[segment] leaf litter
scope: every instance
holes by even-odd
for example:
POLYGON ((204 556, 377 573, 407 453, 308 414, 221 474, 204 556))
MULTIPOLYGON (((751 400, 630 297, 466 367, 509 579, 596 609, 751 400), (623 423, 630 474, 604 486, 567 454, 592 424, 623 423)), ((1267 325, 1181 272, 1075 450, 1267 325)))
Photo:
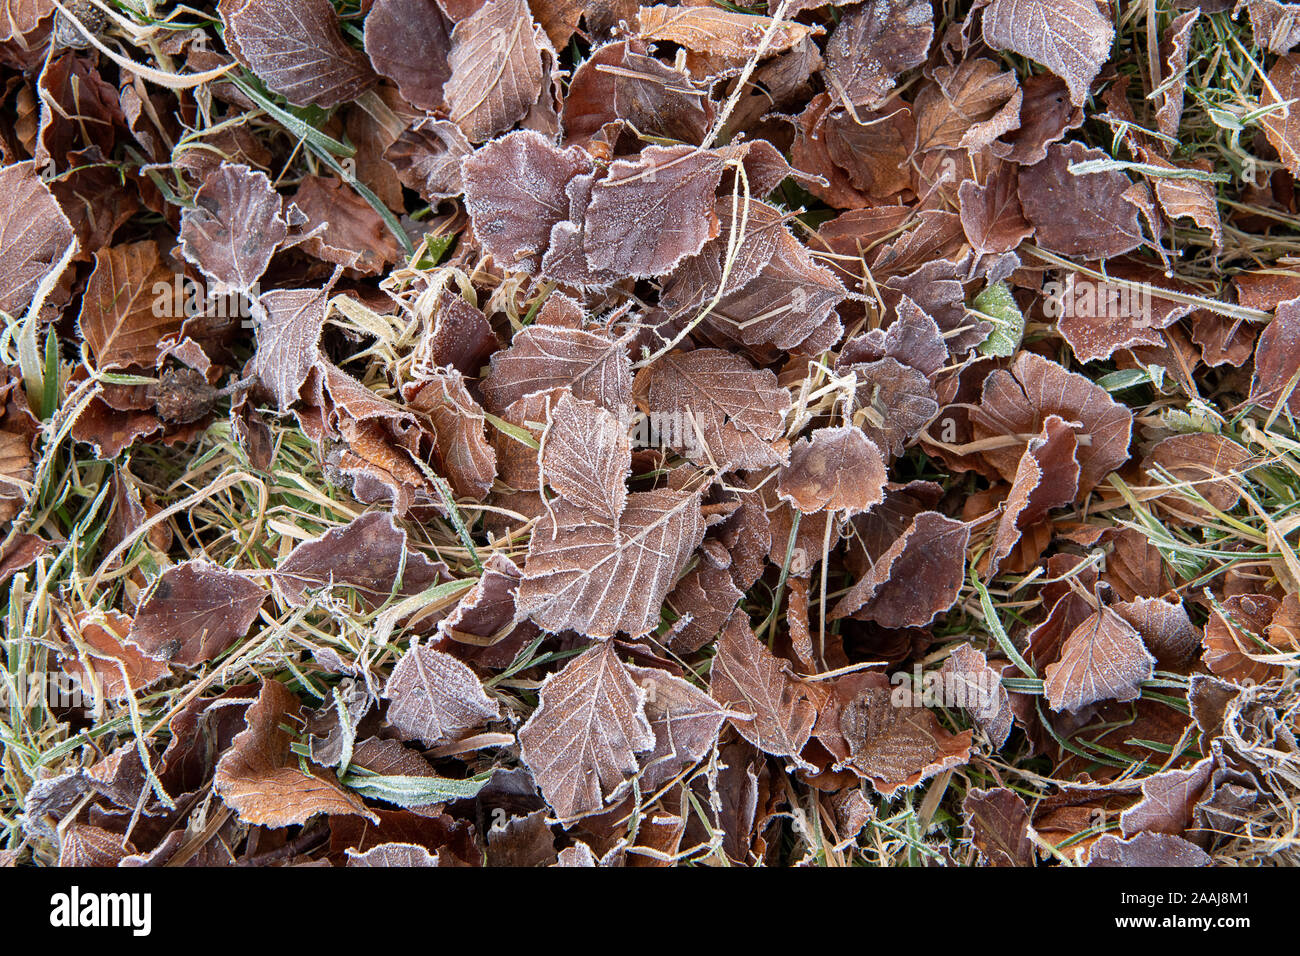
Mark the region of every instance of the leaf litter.
POLYGON ((223 0, 195 26, 193 8, 21 4, 2 28, 7 117, 0 129, 0 583, 6 604, 0 691, 0 862, 52 865, 1120 865, 1296 864, 1298 763, 1300 248, 1295 244, 1300 34, 1287 4, 1127 5, 1039 0, 649 5, 509 0, 223 0))

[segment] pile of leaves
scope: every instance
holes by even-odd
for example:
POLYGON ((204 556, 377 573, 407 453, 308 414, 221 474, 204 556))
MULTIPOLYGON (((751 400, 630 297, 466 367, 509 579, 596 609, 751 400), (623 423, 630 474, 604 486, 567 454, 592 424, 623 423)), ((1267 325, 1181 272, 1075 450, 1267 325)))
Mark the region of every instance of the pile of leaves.
POLYGON ((0 681, 0 865, 1189 865, 1298 862, 1300 657, 1300 267, 1300 4, 1255 0, 897 0, 657 3, 623 0, 7 0, 0 26, 4 110, 0 133, 0 519, 5 633, 0 681))

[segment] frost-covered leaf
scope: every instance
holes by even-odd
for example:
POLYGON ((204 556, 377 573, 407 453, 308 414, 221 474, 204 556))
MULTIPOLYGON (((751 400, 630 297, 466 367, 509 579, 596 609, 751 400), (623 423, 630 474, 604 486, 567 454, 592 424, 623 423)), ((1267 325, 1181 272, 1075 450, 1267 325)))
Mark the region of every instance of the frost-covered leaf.
POLYGON ((915 627, 927 625, 941 612, 951 607, 956 600, 964 578, 966 544, 969 540, 970 526, 932 511, 917 514, 904 533, 893 542, 864 576, 855 583, 828 615, 829 620, 850 616, 864 620, 871 620, 885 627, 915 627))
POLYGON ((1062 648, 1060 660, 1046 667, 1044 692, 1053 710, 1075 712, 1088 705, 1106 700, 1126 701, 1136 699, 1140 693, 1140 683, 1153 675, 1154 659, 1144 645, 1138 632, 1112 608, 1102 607, 1091 615, 1069 635, 1062 648))
POLYGON ((1012 50, 1045 66, 1067 83, 1074 104, 1083 104, 1092 83, 1109 57, 1114 34, 1109 18, 1101 13, 1095 0, 995 0, 982 11, 983 38, 994 50, 1012 50))
POLYGON ((899 74, 924 62, 934 33, 933 7, 930 0, 868 0, 848 10, 836 26, 826 46, 828 85, 846 107, 876 108, 887 96, 899 74))
POLYGON ((611 163, 608 174, 595 183, 584 223, 587 234, 587 260, 592 268, 645 277, 667 274, 682 260, 699 252, 706 242, 718 234, 719 224, 714 211, 715 194, 724 170, 724 159, 719 153, 682 146, 648 146, 636 160, 621 160, 611 163))
POLYGON ((248 293, 262 276, 279 244, 287 234, 287 225, 281 213, 282 202, 265 174, 242 165, 223 163, 205 179, 195 198, 195 207, 182 212, 180 238, 185 257, 222 287, 248 293))
POLYGON ((285 411, 299 400, 301 388, 319 356, 318 345, 326 317, 331 285, 318 289, 277 289, 262 294, 254 305, 254 314, 257 318, 257 349, 253 361, 253 370, 264 387, 271 391, 280 410, 285 411))
POLYGON ((372 65, 378 73, 394 81, 402 95, 413 107, 428 111, 436 111, 444 106, 443 87, 452 74, 447 59, 451 46, 451 25, 435 0, 376 0, 364 19, 364 47, 372 65))
POLYGON ((417 739, 428 748, 460 739, 465 733, 500 717, 500 706, 485 694, 478 678, 467 666, 452 656, 426 646, 414 645, 398 661, 383 690, 383 696, 390 701, 386 720, 409 739, 417 739))
POLYGON ((225 27, 224 38, 227 46, 240 62, 295 106, 318 106, 326 109, 355 99, 374 85, 376 79, 365 56, 346 42, 341 34, 339 17, 329 0, 223 0, 219 8, 225 27))
POLYGON ((22 315, 40 283, 62 256, 74 237, 72 226, 48 187, 37 174, 35 162, 25 162, 0 168, 0 238, 0 310, 12 316, 22 315))
POLYGON ((570 202, 567 187, 574 178, 593 170, 592 158, 578 146, 560 150, 537 132, 522 129, 484 146, 463 162, 463 176, 467 207, 479 241, 503 267, 536 273, 548 247, 553 226, 569 218, 570 202))
POLYGON ((451 33, 450 74, 443 91, 450 113, 449 119, 458 125, 472 143, 484 142, 523 119, 542 94, 544 78, 543 51, 550 48, 540 28, 535 25, 525 0, 486 0, 473 13, 457 22, 451 33))
POLYGON ((640 371, 633 385, 638 405, 650 418, 652 425, 663 424, 658 433, 672 447, 699 464, 715 463, 725 469, 749 469, 780 463, 784 456, 772 443, 780 433, 790 402, 789 392, 779 387, 775 373, 755 368, 742 357, 722 350, 706 348, 668 354, 640 371))
POLYGON ((602 643, 575 658, 545 680, 539 691, 540 705, 519 732, 521 755, 550 805, 563 821, 598 812, 626 788, 628 778, 638 770, 638 754, 655 746, 656 738, 646 714, 646 691, 636 683, 618 657, 613 643, 602 643))
POLYGON ((343 789, 330 771, 319 768, 304 772, 290 748, 294 737, 282 725, 302 720, 302 703, 282 684, 273 680, 263 680, 257 700, 245 712, 246 726, 217 763, 212 787, 244 823, 273 828, 280 828, 303 823, 316 814, 363 816, 378 821, 357 796, 343 789))
POLYGON ((499 411, 530 394, 558 388, 569 388, 575 397, 591 401, 615 413, 629 404, 632 384, 631 365, 625 345, 605 334, 556 326, 534 324, 516 334, 509 348, 495 353, 491 360, 491 370, 482 383, 484 397, 490 410, 499 411))
POLYGON ((718 641, 718 649, 710 668, 710 690, 713 698, 741 716, 731 718, 732 724, 740 734, 761 750, 774 756, 797 758, 811 734, 818 709, 810 689, 790 673, 789 665, 776 658, 755 636, 742 612, 737 611, 731 618, 718 641))
POLYGON ((850 425, 836 428, 821 428, 796 443, 791 452, 789 464, 782 469, 778 478, 778 495, 806 514, 824 510, 852 515, 866 511, 882 500, 887 475, 880 449, 858 428, 850 425))
POLYGON ((173 272, 163 265, 155 242, 146 241, 104 248, 95 253, 95 267, 87 283, 79 320, 79 327, 98 368, 102 370, 138 365, 152 370, 161 356, 160 343, 169 334, 179 330, 184 313, 174 307, 173 272))
POLYGON ((273 578, 275 588, 291 606, 301 606, 307 601, 307 590, 326 587, 346 587, 357 593, 364 605, 374 610, 392 597, 400 598, 420 593, 446 577, 446 565, 432 562, 421 553, 407 549, 407 532, 397 526, 391 513, 370 512, 341 527, 330 530, 317 539, 300 544, 277 565, 273 578))
POLYGON ((1045 249, 1062 255, 1095 258, 1113 257, 1137 248, 1143 241, 1136 207, 1123 198, 1132 183, 1122 171, 1114 170, 1076 174, 1069 170, 1072 165, 1109 158, 1104 151, 1072 142, 1050 146, 1045 160, 1020 172, 1018 192, 1025 218, 1035 229, 1037 242, 1045 249))
POLYGON ((162 574, 136 614, 129 633, 129 640, 152 657, 183 666, 194 666, 213 659, 244 637, 257 616, 269 592, 249 577, 201 560, 193 560, 169 569, 162 574))

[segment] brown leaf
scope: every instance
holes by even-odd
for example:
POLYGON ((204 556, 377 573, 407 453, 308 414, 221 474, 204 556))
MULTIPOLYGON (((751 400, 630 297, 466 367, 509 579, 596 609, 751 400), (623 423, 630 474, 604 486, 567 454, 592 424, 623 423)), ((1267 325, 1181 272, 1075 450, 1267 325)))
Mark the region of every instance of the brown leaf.
POLYGON ((88 281, 79 319, 80 330, 100 370, 139 365, 152 369, 159 359, 161 339, 180 329, 183 310, 168 307, 172 302, 173 273, 162 265, 156 243, 147 241, 105 248, 95 253, 95 268, 88 281))
POLYGON ((570 389, 576 398, 589 400, 614 413, 628 406, 632 386, 631 365, 625 345, 603 333, 553 326, 534 324, 517 333, 509 348, 495 353, 491 360, 491 370, 482 383, 483 394, 488 408, 496 413, 530 394, 562 387, 570 389))
POLYGON ((1002 685, 999 671, 990 666, 983 652, 966 643, 958 646, 946 660, 940 670, 945 679, 945 687, 950 687, 964 696, 966 702, 963 706, 984 732, 995 750, 1000 749, 1012 730, 1013 716, 1008 692, 1002 685))
POLYGON ((1092 614, 1065 639, 1059 661, 1046 667, 1044 692, 1053 710, 1075 712, 1090 704, 1105 700, 1127 701, 1136 699, 1141 693, 1141 683, 1151 678, 1154 668, 1154 659, 1144 645, 1137 631, 1113 609, 1104 606, 1092 614))
POLYGON ((1274 318, 1260 334, 1255 350, 1254 375, 1251 386, 1250 400, 1270 410, 1280 406, 1287 408, 1292 415, 1300 415, 1300 387, 1292 387, 1292 381, 1300 370, 1300 298, 1279 303, 1274 318))
POLYGON ((392 842, 376 845, 363 852, 350 848, 345 851, 347 855, 347 867, 398 867, 402 868, 433 867, 438 866, 438 857, 432 854, 424 847, 412 844, 392 842))
POLYGON ((744 594, 736 584, 731 567, 720 568, 706 561, 701 561, 679 581, 666 598, 666 605, 681 618, 690 617, 689 622, 674 629, 666 643, 678 654, 695 652, 715 638, 744 594))
POLYGON ((287 235, 287 225, 281 213, 282 202, 265 173, 225 162, 208 175, 195 198, 195 207, 182 211, 179 239, 186 259, 200 268, 207 277, 217 283, 216 291, 234 290, 249 293, 265 271, 277 247, 287 235))
POLYGON ((860 106, 870 109, 878 107, 891 90, 898 75, 924 62, 934 33, 933 7, 929 0, 870 0, 850 10, 837 24, 826 46, 827 65, 824 75, 829 86, 849 111, 860 106))
POLYGON ((1034 353, 1021 352, 1009 371, 996 370, 985 379, 981 404, 971 415, 974 438, 1014 437, 1018 440, 982 451, 983 457, 1007 480, 1012 482, 1031 435, 1040 434, 1049 415, 1076 424, 1076 436, 1087 436, 1087 444, 1080 440, 1079 496, 1089 493, 1107 474, 1127 461, 1133 418, 1130 409, 1114 401, 1106 391, 1083 376, 1069 372, 1057 364, 1034 353))
POLYGON ((201 560, 193 560, 168 569, 158 579, 152 591, 137 612, 129 633, 129 640, 153 658, 184 666, 194 666, 212 660, 243 638, 258 615, 267 595, 267 591, 248 577, 201 560))
POLYGON ((1020 126, 989 145, 991 152, 1002 159, 1022 165, 1034 165, 1046 158, 1048 146, 1061 140, 1066 132, 1083 125, 1084 117, 1082 108, 1071 102, 1066 84, 1052 73, 1042 73, 1026 79, 1022 84, 1023 98, 1020 108, 1020 126))
POLYGON ((645 713, 655 737, 655 747, 639 758, 642 768, 639 784, 643 793, 653 793, 677 776, 682 770, 696 763, 708 754, 717 742, 719 731, 727 716, 725 708, 707 694, 686 681, 663 670, 627 665, 627 671, 645 693, 645 713))
POLYGON ((906 447, 940 411, 935 394, 925 374, 886 355, 877 361, 851 366, 858 382, 854 395, 852 419, 885 454, 895 457, 902 455, 906 447))
POLYGON ((257 349, 251 367, 263 386, 272 393, 280 410, 285 411, 299 400, 302 385, 319 358, 318 345, 326 317, 332 282, 321 289, 277 289, 261 294, 252 309, 257 320, 257 349))
POLYGON ((941 149, 980 149, 1018 125, 1022 95, 1015 74, 1009 71, 1001 72, 992 60, 973 56, 951 67, 936 67, 930 82, 922 86, 916 97, 913 109, 916 117, 918 153, 941 149))
POLYGON ((975 251, 983 253, 1000 253, 1012 251, 1033 234, 1034 228, 1024 218, 1018 193, 1018 167, 1011 162, 997 165, 982 186, 972 179, 962 182, 959 191, 962 226, 975 251))
POLYGON ((377 81, 364 55, 343 40, 338 15, 328 0, 293 0, 287 3, 276 0, 223 0, 219 5, 227 48, 274 91, 283 95, 292 105, 328 108, 356 99, 377 81))
POLYGON ((4 197, 0 215, 0 310, 16 318, 23 315, 38 286, 62 256, 74 238, 72 226, 49 189, 37 173, 35 163, 26 162, 0 168, 0 196, 4 197))
POLYGON ((962 804, 963 823, 981 857, 988 865, 1028 867, 1034 865, 1034 846, 1028 835, 1030 820, 1024 800, 1013 790, 1003 787, 995 787, 988 790, 973 788, 967 792, 962 804))
MULTIPOLYGON (((1165 79, 1183 74, 1188 64, 1191 32, 1202 11, 1199 7, 1181 14, 1172 21, 1162 37, 1161 52, 1164 68, 1162 72, 1165 79)), ((1164 135, 1176 138, 1180 126, 1184 102, 1184 84, 1180 81, 1165 86, 1156 96, 1156 108, 1157 129, 1164 135)))
POLYGON ((272 578, 275 589, 291 606, 299 607, 307 603, 307 589, 342 586, 354 590, 366 608, 374 610, 390 599, 418 594, 448 577, 446 566, 408 548, 406 531, 397 526, 391 513, 370 511, 346 525, 332 529, 317 539, 300 544, 279 563, 272 578))
POLYGON ((1113 610, 1139 632, 1145 645, 1164 668, 1181 669, 1190 662, 1201 642, 1201 632, 1191 621, 1182 603, 1154 597, 1138 597, 1130 601, 1113 605, 1113 610))
POLYGON ((585 222, 588 263, 592 268, 641 277, 665 275, 683 260, 699 252, 707 240, 717 235, 720 226, 714 211, 715 196, 724 168, 722 153, 683 146, 648 146, 636 160, 618 160, 610 165, 608 174, 594 183, 585 222))
POLYGON ((301 721, 302 704, 284 685, 274 680, 263 680, 258 698, 245 712, 246 726, 218 762, 213 780, 214 789, 245 823, 274 828, 304 823, 316 814, 363 816, 376 823, 378 819, 355 794, 344 790, 329 771, 318 768, 309 773, 299 768, 299 760, 290 749, 294 737, 280 725, 301 721))
POLYGON ((443 87, 452 74, 447 59, 451 46, 451 25, 435 0, 376 0, 364 18, 364 48, 375 71, 395 82, 404 99, 418 109, 433 112, 444 107, 443 87))
POLYGON ((626 790, 628 778, 638 770, 637 754, 655 747, 656 739, 646 714, 646 691, 638 685, 618 658, 612 641, 594 646, 546 678, 539 690, 539 707, 519 731, 521 755, 550 806, 563 821, 602 811, 626 790))
POLYGON ((1108 17, 1102 15, 1095 0, 995 0, 982 11, 983 38, 994 50, 1012 50, 1045 66, 1068 84, 1073 103, 1080 106, 1087 97, 1090 86, 1109 57, 1115 32, 1108 17))
POLYGON ((730 717, 730 721, 744 738, 766 753, 796 759, 810 737, 817 714, 816 700, 810 687, 790 674, 789 665, 774 656, 755 636, 742 611, 737 611, 722 632, 710 668, 710 690, 713 698, 731 710, 750 717, 730 717))
POLYGON ((430 202, 453 197, 465 192, 462 176, 462 160, 471 154, 472 147, 458 126, 448 121, 425 117, 418 120, 404 130, 384 151, 383 156, 394 168, 402 184, 418 193, 421 197, 430 202))
POLYGON ((501 717, 499 705, 484 693, 480 681, 469 667, 449 655, 425 646, 413 645, 396 664, 382 692, 390 702, 386 719, 408 739, 417 739, 428 748, 461 739, 467 732, 501 717))
POLYGON ((896 705, 887 679, 881 674, 863 674, 861 681, 848 681, 844 689, 837 688, 837 696, 846 695, 847 699, 838 701, 836 728, 848 749, 847 766, 868 780, 883 797, 891 798, 901 790, 910 789, 945 770, 964 765, 969 760, 973 734, 970 730, 954 735, 945 730, 933 712, 923 707, 896 705))
POLYGON ((1029 443, 1022 457, 996 529, 987 573, 990 578, 995 575, 1003 559, 1010 554, 1024 529, 1044 519, 1050 510, 1072 503, 1077 495, 1080 467, 1077 459, 1078 443, 1069 423, 1054 414, 1045 419, 1043 431, 1029 443))
POLYGON ((1167 834, 1143 832, 1125 841, 1113 833, 1107 833, 1093 843, 1088 851, 1088 867, 1187 867, 1210 866, 1212 858, 1203 850, 1179 836, 1167 834))
POLYGON ((451 33, 450 74, 443 91, 450 113, 449 119, 460 127, 471 143, 482 143, 523 119, 543 93, 543 51, 553 54, 541 29, 535 25, 525 0, 486 0, 473 13, 457 22, 451 33))
POLYGON ((1237 486, 1246 480, 1245 473, 1256 461, 1247 449, 1223 436, 1205 433, 1169 436, 1157 443, 1143 460, 1142 471, 1150 476, 1150 484, 1158 488, 1166 482, 1185 483, 1190 487, 1172 489, 1160 498, 1181 499, 1170 508, 1180 508, 1196 521, 1211 520, 1212 514, 1194 500, 1194 495, 1204 498, 1212 508, 1228 512, 1241 500, 1237 486))
POLYGON ((905 531, 843 597, 828 616, 829 621, 850 616, 860 620, 870 620, 889 628, 925 626, 955 603, 964 579, 965 555, 970 529, 967 524, 928 510, 917 515, 905 531))
MULTIPOLYGON (((656 5, 640 7, 637 14, 638 35, 644 39, 677 44, 692 52, 687 63, 692 72, 699 75, 738 71, 748 59, 756 53, 765 32, 773 22, 769 18, 709 7, 656 5)), ((766 48, 766 55, 771 56, 790 49, 807 37, 823 34, 823 28, 785 20, 776 29, 766 48)))
POLYGON ((1136 208, 1123 197, 1132 184, 1123 172, 1116 170, 1075 175, 1069 169, 1072 164, 1109 158, 1104 151, 1072 142, 1050 146, 1045 160, 1021 171, 1018 191, 1025 218, 1036 229, 1036 240, 1043 248, 1061 255, 1100 258, 1113 257, 1137 248, 1143 241, 1136 208))
MULTIPOLYGON (((1284 107, 1270 112, 1260 119, 1268 142, 1273 146, 1284 166, 1295 176, 1300 176, 1300 110, 1284 107)), ((1260 99, 1260 109, 1279 104, 1278 95, 1285 101, 1294 101, 1300 94, 1300 55, 1290 53, 1277 59, 1270 71, 1260 99)))
POLYGON ((428 417, 432 425, 436 442, 436 470, 447 478, 456 496, 480 501, 485 498, 496 477, 496 454, 486 436, 486 419, 483 409, 471 395, 460 372, 449 368, 433 373, 418 384, 418 391, 408 398, 408 406, 428 417))
POLYGON ((781 469, 778 479, 778 495, 806 514, 826 510, 852 515, 866 511, 882 500, 887 476, 884 461, 879 448, 856 426, 843 426, 836 428, 820 428, 794 445, 788 465, 781 469))
POLYGON ((61 669, 76 679, 87 695, 109 700, 118 700, 143 691, 171 673, 167 665, 145 655, 137 645, 126 642, 131 626, 131 617, 110 609, 101 617, 85 611, 75 617, 77 636, 83 646, 59 661, 61 669))
POLYGON ((552 227, 569 218, 570 198, 566 189, 575 177, 593 171, 592 159, 581 147, 557 148, 537 132, 522 129, 485 145, 462 163, 466 203, 478 240, 502 267, 532 273, 536 272, 551 241, 552 227))
POLYGON ((631 471, 631 449, 627 434, 616 417, 593 403, 578 399, 566 391, 552 409, 539 452, 542 479, 560 496, 584 511, 610 521, 616 521, 622 512, 627 498, 626 483, 631 471))
POLYGON ((545 630, 558 631, 571 628, 596 639, 607 639, 621 630, 636 638, 658 626, 663 601, 704 534, 699 492, 664 489, 628 494, 618 478, 630 468, 630 451, 615 418, 601 408, 565 395, 552 418, 565 423, 555 449, 585 449, 586 464, 574 462, 570 451, 567 469, 553 471, 549 459, 545 462, 547 481, 563 497, 534 527, 517 600, 519 609, 545 630), (584 487, 583 476, 590 476, 595 487, 584 487))
POLYGON ((757 468, 780 463, 785 455, 772 443, 779 435, 791 403, 789 393, 779 386, 774 372, 756 369, 742 357, 722 350, 708 348, 668 354, 639 372, 633 386, 639 408, 650 417, 651 428, 671 447, 698 464, 714 463, 724 470, 757 468))
POLYGON ((1261 684, 1278 673, 1278 666, 1251 659, 1250 655, 1268 655, 1272 650, 1264 640, 1279 604, 1275 598, 1261 594, 1238 594, 1226 598, 1219 607, 1214 609, 1206 623, 1203 635, 1203 660, 1207 668, 1216 675, 1238 682, 1251 681, 1261 684))
POLYGON ((404 259, 402 249, 376 210, 352 188, 336 177, 308 176, 303 179, 292 201, 308 219, 302 228, 313 235, 300 244, 303 251, 322 260, 368 275, 377 275, 383 272, 386 266, 404 259))
POLYGON ((1214 757, 1207 757, 1184 769, 1173 768, 1145 777, 1141 783, 1142 799, 1120 815, 1122 833, 1128 838, 1139 832, 1166 833, 1182 836, 1193 821, 1193 810, 1210 783, 1215 761, 1214 757))

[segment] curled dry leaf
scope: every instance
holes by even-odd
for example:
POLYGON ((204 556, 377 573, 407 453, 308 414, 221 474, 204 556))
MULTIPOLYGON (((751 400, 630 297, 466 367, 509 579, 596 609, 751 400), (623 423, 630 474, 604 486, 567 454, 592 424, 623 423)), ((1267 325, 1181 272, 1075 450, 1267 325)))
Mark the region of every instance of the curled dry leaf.
POLYGON ((78 682, 84 693, 96 699, 114 700, 143 691, 171 673, 167 664, 150 658, 137 646, 127 641, 132 622, 131 617, 116 611, 109 611, 101 617, 87 612, 80 613, 75 618, 76 640, 73 651, 61 659, 60 668, 78 682))
POLYGON ((546 678, 539 691, 540 705, 519 732, 521 755, 546 799, 561 820, 570 820, 600 811, 625 791, 629 777, 639 769, 637 754, 656 746, 655 734, 646 715, 646 690, 637 683, 618 657, 612 641, 592 647, 546 678))
MULTIPOLYGON (((637 13, 638 35, 644 39, 678 44, 695 54, 687 59, 691 72, 703 77, 738 71, 757 52, 765 34, 773 24, 770 18, 710 7, 657 5, 640 7, 637 13)), ((823 28, 786 20, 776 26, 764 51, 769 56, 787 51, 808 37, 824 33, 823 28)))
POLYGON ((1289 109, 1276 109, 1278 102, 1294 100, 1300 93, 1300 55, 1291 53, 1277 59, 1270 71, 1260 99, 1260 108, 1276 107, 1261 119, 1266 138, 1276 151, 1282 162, 1293 175, 1300 176, 1300 112, 1289 109))
POLYGON ((1057 415, 1049 415, 1045 421, 1043 431, 1029 443, 1018 466, 1012 486, 995 531, 993 547, 989 556, 989 577, 995 575, 1002 560, 1011 553, 1024 529, 1044 519, 1051 509, 1070 504, 1077 496, 1080 467, 1077 459, 1078 443, 1071 426, 1057 415))
POLYGON ((137 612, 129 632, 129 640, 153 658, 184 666, 194 666, 212 660, 243 638, 258 615, 268 593, 263 587, 244 575, 201 560, 194 560, 171 568, 163 573, 137 612))
POLYGON ((1094 612, 1065 639, 1059 661, 1046 667, 1044 692, 1053 710, 1075 712, 1090 704, 1106 700, 1126 701, 1135 699, 1140 695, 1142 682, 1151 678, 1154 670, 1154 659, 1133 626, 1111 607, 1103 606, 1094 612))
POLYGON ((1050 415, 1073 424, 1077 436, 1087 438, 1079 441, 1079 496, 1091 491, 1105 476, 1127 460, 1133 421, 1132 411, 1112 399, 1106 391, 1088 379, 1034 353, 1022 352, 1009 369, 992 372, 984 381, 982 402, 970 418, 975 439, 1018 439, 989 446, 981 454, 1008 482, 1014 480, 1029 439, 1020 436, 1040 435, 1050 415))
POLYGON ((683 679, 662 670, 628 665, 626 670, 645 692, 645 713, 655 737, 655 747, 639 757, 642 768, 639 783, 643 793, 652 793, 673 779, 684 769, 704 758, 717 743, 719 731, 727 716, 726 709, 706 693, 683 679))
POLYGON ((778 495, 806 514, 824 510, 852 515, 867 511, 882 500, 887 475, 880 449, 858 428, 850 425, 836 428, 821 428, 813 432, 810 438, 801 439, 792 449, 789 464, 780 471, 778 479, 778 495))
POLYGON ((402 184, 415 191, 423 198, 431 202, 460 195, 467 192, 462 176, 462 161, 473 152, 472 147, 458 126, 448 121, 425 117, 407 127, 384 151, 383 156, 394 168, 402 184))
POLYGON ((1252 659, 1251 655, 1262 656, 1273 652, 1265 640, 1269 627, 1279 606, 1277 599, 1263 594, 1240 594, 1229 597, 1213 610, 1206 624, 1203 636, 1203 662, 1212 673, 1233 681, 1263 683, 1278 672, 1276 666, 1252 659))
POLYGON ((218 7, 225 27, 225 43, 236 58, 274 90, 294 105, 330 108, 355 99, 374 85, 376 78, 363 54, 343 40, 338 15, 328 0, 294 0, 290 4, 273 0, 223 0, 218 7))
POLYGON ((343 789, 330 772, 320 768, 304 771, 291 750, 292 735, 281 726, 302 720, 302 704, 284 685, 274 680, 264 680, 257 698, 245 713, 245 727, 218 762, 213 779, 214 789, 245 823, 274 828, 304 823, 316 814, 363 816, 377 823, 378 819, 356 795, 343 789))
POLYGON ((500 706, 485 694, 479 680, 472 670, 454 657, 426 646, 414 645, 401 657, 383 690, 383 696, 390 701, 387 720, 408 739, 418 739, 428 748, 460 739, 468 731, 500 717, 500 706))
POLYGON ((482 408, 469 392, 463 374, 449 367, 435 373, 418 384, 418 392, 408 399, 408 406, 426 416, 431 422, 435 438, 435 470, 446 477, 457 496, 480 500, 485 498, 496 476, 496 454, 486 435, 486 418, 482 408))

